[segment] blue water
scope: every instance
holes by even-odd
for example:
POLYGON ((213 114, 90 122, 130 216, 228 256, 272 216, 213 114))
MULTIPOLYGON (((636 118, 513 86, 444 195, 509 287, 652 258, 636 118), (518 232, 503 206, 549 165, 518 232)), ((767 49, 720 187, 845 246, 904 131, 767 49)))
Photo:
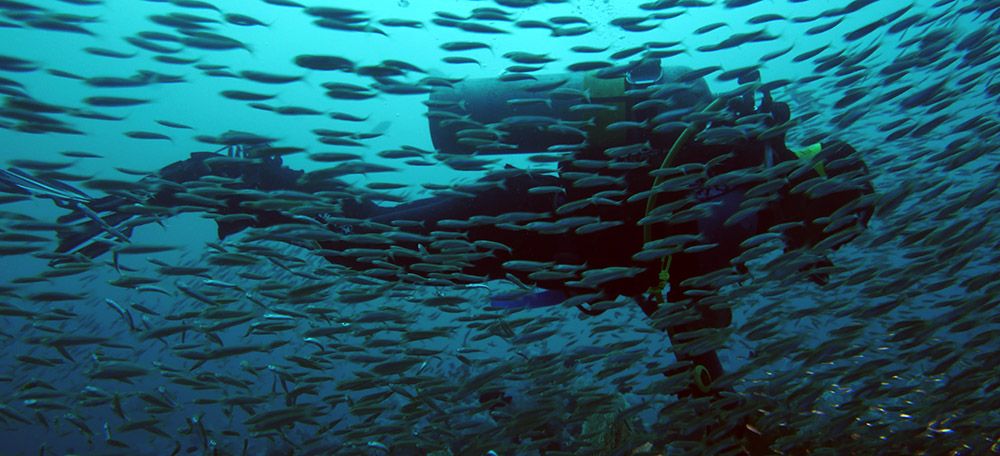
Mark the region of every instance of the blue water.
MULTIPOLYGON (((747 6, 674 7, 663 11, 684 11, 649 32, 629 32, 610 24, 616 18, 650 14, 632 1, 569 1, 515 9, 486 1, 386 0, 302 3, 360 9, 386 34, 320 29, 301 9, 251 1, 215 1, 219 11, 253 16, 268 25, 249 27, 218 23, 215 32, 247 44, 247 49, 216 51, 190 48, 174 55, 240 70, 305 76, 301 82, 276 85, 208 76, 194 66, 162 63, 122 39, 143 31, 173 31, 148 21, 149 16, 181 12, 222 20, 221 12, 165 2, 107 0, 94 6, 36 0, 34 6, 95 19, 82 25, 94 36, 10 25, 0 29, 0 55, 30 60, 39 68, 28 72, 0 71, 38 101, 123 116, 122 122, 61 116, 83 135, 25 133, 6 114, 0 121, 0 160, 73 161, 67 172, 98 178, 136 180, 118 169, 153 172, 194 152, 218 149, 194 138, 237 130, 279 139, 276 144, 306 148, 310 152, 352 152, 400 171, 345 177, 352 185, 391 181, 410 185, 393 193, 409 200, 430 195, 422 185, 473 182, 484 173, 458 171, 442 165, 415 167, 378 156, 376 152, 408 146, 432 151, 424 95, 380 95, 366 101, 335 100, 324 96, 323 82, 369 84, 372 80, 348 73, 305 70, 292 63, 297 54, 330 54, 367 66, 396 59, 448 78, 495 78, 511 64, 505 53, 523 50, 556 58, 538 74, 561 73, 573 62, 607 59, 610 53, 652 41, 679 41, 685 51, 663 63, 698 68, 717 64, 727 71, 760 63, 762 81, 792 80, 773 94, 801 120, 787 135, 789 148, 806 147, 817 136, 844 139, 866 155, 879 195, 905 188, 903 204, 873 220, 867 232, 831 256, 840 270, 827 288, 769 275, 764 261, 754 265, 756 279, 747 288, 727 287, 723 293, 734 309, 734 333, 720 354, 726 368, 739 372, 736 389, 759 401, 775 421, 800 432, 779 445, 869 454, 904 454, 912 452, 979 454, 996 451, 998 322, 997 137, 998 2, 993 1, 875 2, 847 15, 808 21, 780 20, 756 26, 747 21, 766 13, 807 19, 849 4, 842 1, 759 1, 747 6), (438 12, 462 15, 487 7, 506 9, 517 22, 577 15, 592 23, 592 32, 567 38, 501 21, 483 21, 511 33, 477 34, 432 24, 438 12), (359 124, 324 116, 280 116, 219 95, 225 89, 277 94, 269 103, 368 117, 359 124), (183 77, 184 82, 129 88, 95 88, 50 70, 89 76, 130 76, 143 69, 183 77), (849 85, 836 86, 848 74, 817 70, 817 57, 795 63, 794 56, 828 45, 819 55, 872 53, 854 69, 865 75, 849 85), (911 42, 937 33, 946 44, 934 62, 920 61, 895 81, 881 70, 907 54, 940 42, 911 42), (888 33, 889 24, 850 42, 843 36, 909 5, 926 18, 898 33, 888 33), (320 128, 384 134, 353 148, 321 145, 310 131, 320 128), (778 39, 712 52, 697 50, 737 34, 763 29, 778 39), (948 119, 924 135, 888 140, 887 124, 921 125, 943 114, 948 119), (112 108, 88 107, 83 100, 96 95, 151 99, 146 105, 112 108), (439 45, 453 41, 482 41, 493 48, 448 54, 439 45), (899 100, 943 82, 933 101, 907 108, 899 100), (975 59, 955 46, 984 28, 975 59), (137 54, 129 59, 106 58, 83 51, 90 46, 137 54), (914 339, 894 338, 900 321, 921 322, 914 339), (170 140, 138 140, 123 135, 130 130, 169 134, 170 140), (388 17, 421 21, 421 28, 391 27, 377 23, 388 17), (446 64, 440 59, 451 54, 473 57, 481 64, 446 64), (62 151, 85 151, 103 155, 101 159, 68 159, 62 151), (569 50, 575 46, 610 47, 604 54, 582 54, 569 50), (773 335, 760 340, 747 334, 761 326, 773 327, 773 335), (836 106, 852 89, 865 95, 846 107, 836 106), (879 96, 906 85, 906 94, 877 104, 879 96), (842 18, 830 31, 807 35, 806 30, 842 18), (188 124, 193 130, 165 129, 157 120, 188 124), (974 160, 956 161, 971 148, 983 148, 974 160), (718 21, 727 24, 706 34, 694 31, 718 21), (791 47, 786 55, 764 62, 761 57, 791 47), (932 198, 924 196, 941 185, 948 188, 932 198)), ((194 277, 159 277, 171 296, 109 285, 119 275, 108 254, 82 275, 30 281, 49 269, 46 259, 27 255, 0 255, 0 285, 11 287, 0 302, 41 313, 63 308, 75 314, 66 320, 1 316, 0 454, 173 454, 241 454, 245 441, 250 454, 382 454, 381 444, 401 454, 424 454, 446 448, 495 449, 500 454, 529 454, 496 430, 506 428, 481 412, 474 395, 448 403, 435 399, 453 419, 403 419, 398 410, 413 400, 389 393, 383 414, 367 422, 349 412, 350 403, 379 388, 359 393, 335 388, 372 364, 346 360, 355 350, 394 355, 413 347, 441 350, 418 369, 457 390, 464 380, 505 362, 515 374, 504 385, 515 394, 513 413, 557 415, 565 400, 589 390, 640 408, 636 419, 647 432, 683 432, 684 406, 697 418, 700 404, 644 391, 672 361, 669 339, 631 302, 593 319, 563 307, 530 309, 507 316, 508 322, 525 319, 557 333, 540 342, 517 346, 500 337, 479 338, 463 317, 483 310, 492 291, 511 289, 505 282, 458 291, 407 285, 369 303, 344 304, 332 293, 322 302, 337 310, 331 321, 295 319, 293 329, 274 335, 245 336, 251 321, 217 333, 225 345, 287 343, 279 348, 211 361, 196 370, 161 341, 140 339, 104 301, 142 305, 167 315, 205 307, 177 291, 175 284, 198 285, 194 277), (317 384, 317 393, 302 396, 297 403, 325 405, 323 417, 285 429, 285 438, 251 436, 245 409, 205 401, 239 393, 264 398, 254 411, 286 407, 281 382, 285 372, 300 386, 317 384), (404 313, 400 323, 353 323, 372 332, 323 339, 329 350, 322 369, 307 369, 289 360, 292 355, 307 356, 317 348, 300 335, 312 326, 345 324, 380 307, 404 313), (51 337, 55 331, 108 337, 127 348, 90 345, 70 349, 72 361, 30 338, 51 337), (119 395, 128 420, 153 419, 167 437, 140 430, 118 431, 125 422, 108 403, 84 405, 87 386, 119 395), (97 365, 119 357, 150 370, 130 384, 88 377, 97 365), (467 296, 464 313, 440 312, 418 303, 439 293, 467 296), (37 378, 54 388, 55 395, 25 403, 25 383, 37 378), (411 343, 396 340, 404 331, 444 328, 449 336, 411 343), (46 290, 83 294, 84 300, 42 303, 27 297, 46 290), (173 409, 153 414, 139 393, 167 398, 173 409), (549 377, 534 371, 550 353, 565 370, 549 377), (199 390, 170 378, 198 376, 211 387, 199 390), (606 366, 620 367, 628 378, 614 381, 598 373, 606 366), (25 355, 53 360, 51 368, 33 365, 16 358, 25 355), (440 442, 404 453, 405 441, 440 442), (103 426, 128 448, 109 446, 103 426), (575 363, 585 353, 599 353, 597 363, 575 363), (89 436, 66 417, 76 415, 94 435, 89 436), (624 341, 638 341, 625 349, 613 345, 624 341), (371 349, 372 340, 394 343, 371 349)), ((205 266, 217 238, 215 222, 197 214, 184 214, 136 229, 133 243, 176 245, 175 251, 123 257, 121 265, 143 276, 158 276, 147 256, 171 264, 205 266)), ((244 310, 257 310, 243 295, 254 283, 236 274, 247 269, 285 283, 302 284, 304 279, 266 261, 249 269, 211 267, 211 279, 240 285, 240 291, 221 289, 244 310)), ((295 270, 321 272, 337 292, 366 288, 305 249, 267 243, 304 263, 295 270)), ((11 212, 51 222, 66 212, 42 198, 2 205, 4 231, 13 232, 11 212)), ((286 166, 311 172, 328 166, 301 153, 284 157, 286 166)), ((18 2, 0 2, 5 22, 19 25, 18 2)), ((714 94, 735 90, 737 81, 721 81, 706 78, 714 94)), ((509 156, 492 165, 536 166, 521 156, 509 156)), ((131 311, 153 328, 167 324, 161 317, 131 311)), ((581 431, 567 423, 559 439, 578 440, 581 431)), ((202 334, 189 332, 185 341, 209 343, 202 334)), ((676 455, 700 450, 677 446, 676 455)))

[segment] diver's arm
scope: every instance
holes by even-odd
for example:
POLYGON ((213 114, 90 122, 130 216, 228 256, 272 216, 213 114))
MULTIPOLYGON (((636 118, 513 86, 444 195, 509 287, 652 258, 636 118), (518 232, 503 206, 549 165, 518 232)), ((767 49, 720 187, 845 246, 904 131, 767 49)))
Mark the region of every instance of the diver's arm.
MULTIPOLYGON (((874 192, 867 166, 853 147, 841 141, 834 140, 822 143, 822 151, 809 161, 803 161, 803 167, 791 173, 789 181, 779 192, 780 197, 777 204, 767 214, 770 218, 767 225, 782 233, 789 251, 822 247, 824 251, 835 250, 852 238, 851 234, 859 232, 866 227, 871 214, 870 197, 874 192)), ((824 255, 803 266, 801 270, 808 273, 811 280, 822 285, 828 282, 827 272, 834 264, 824 255)))

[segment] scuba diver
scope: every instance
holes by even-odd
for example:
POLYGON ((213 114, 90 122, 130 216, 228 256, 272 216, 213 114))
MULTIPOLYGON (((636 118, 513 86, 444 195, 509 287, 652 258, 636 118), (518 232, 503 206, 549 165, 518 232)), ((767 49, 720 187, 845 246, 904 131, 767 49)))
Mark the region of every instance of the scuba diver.
MULTIPOLYGON (((325 253, 359 246, 349 240, 352 234, 386 234, 386 226, 414 234, 393 243, 426 254, 433 232, 462 231, 469 240, 489 241, 489 254, 469 255, 460 273, 486 280, 512 278, 542 290, 536 293, 493 300, 494 307, 537 307, 563 303, 595 316, 605 308, 589 306, 621 297, 633 299, 654 320, 667 314, 681 316, 664 328, 678 348, 699 330, 730 326, 731 311, 712 297, 723 286, 739 282, 750 250, 764 239, 782 239, 803 275, 823 285, 833 265, 823 254, 845 244, 865 228, 872 213, 874 191, 869 172, 860 154, 844 142, 831 139, 796 152, 785 146, 785 132, 794 124, 787 104, 773 100, 770 93, 780 83, 764 84, 755 68, 728 75, 742 84, 736 91, 713 96, 703 78, 712 72, 660 66, 660 60, 643 60, 590 73, 538 76, 525 81, 471 80, 433 91, 426 103, 435 152, 445 160, 526 153, 559 163, 556 173, 506 167, 481 179, 469 195, 445 194, 389 206, 361 197, 339 199, 336 213, 300 214, 247 206, 248 193, 233 191, 212 204, 222 238, 246 228, 293 223, 319 224, 344 237, 316 242, 325 253)), ((236 135, 223 143, 228 153, 196 153, 148 178, 160 190, 142 199, 127 193, 78 203, 100 217, 70 213, 58 222, 78 225, 60 234, 59 252, 94 257, 106 251, 139 224, 157 220, 136 207, 193 205, 187 185, 210 175, 240 180, 255 198, 263 192, 350 194, 350 186, 338 180, 286 168, 263 141, 247 144, 236 135)), ((677 395, 699 397, 720 394, 712 384, 725 373, 715 350, 673 351, 690 381, 677 395)), ((0 174, 0 185, 35 193, 55 185, 19 172, 15 178, 0 174)), ((360 270, 370 268, 370 259, 323 254, 328 261, 360 270)), ((394 255, 391 262, 422 277, 428 274, 409 268, 422 262, 421 255, 394 255)))

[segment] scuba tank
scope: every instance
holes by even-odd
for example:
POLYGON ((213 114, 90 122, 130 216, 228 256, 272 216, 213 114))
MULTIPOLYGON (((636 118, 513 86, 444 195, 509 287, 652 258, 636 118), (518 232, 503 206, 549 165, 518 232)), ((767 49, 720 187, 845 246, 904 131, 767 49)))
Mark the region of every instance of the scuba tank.
POLYGON ((512 154, 572 151, 575 146, 612 147, 649 141, 648 133, 639 128, 607 129, 609 125, 624 121, 644 122, 665 111, 693 110, 709 103, 713 98, 703 78, 681 80, 691 69, 684 67, 661 67, 659 59, 636 62, 628 66, 607 68, 591 72, 540 75, 528 80, 505 81, 497 78, 472 79, 432 91, 427 103, 430 108, 428 115, 432 142, 438 152, 449 154, 512 154))

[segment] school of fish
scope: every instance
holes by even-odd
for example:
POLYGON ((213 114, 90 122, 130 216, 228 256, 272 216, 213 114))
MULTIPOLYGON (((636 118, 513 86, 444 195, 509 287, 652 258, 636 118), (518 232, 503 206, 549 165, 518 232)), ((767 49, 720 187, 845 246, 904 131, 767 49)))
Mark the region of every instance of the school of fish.
MULTIPOLYGON (((128 205, 136 226, 187 214, 229 223, 253 219, 253 208, 365 230, 332 232, 320 223, 282 224, 192 246, 181 235, 145 242, 111 238, 112 253, 93 259, 55 253, 57 223, 23 208, 52 204, 28 195, 0 192, 0 360, 0 454, 313 455, 339 454, 528 455, 746 454, 745 433, 778 436, 762 454, 1000 454, 1000 153, 1000 1, 651 0, 644 2, 553 0, 457 0, 428 17, 411 17, 405 0, 396 8, 370 9, 367 2, 146 0, 0 0, 0 33, 73 41, 78 57, 49 60, 43 47, 3 46, 0 55, 0 138, 71 138, 75 149, 0 150, 1 163, 98 194, 152 195, 169 183, 185 206, 128 205), (424 116, 463 124, 458 142, 475 150, 503 148, 506 129, 525 124, 586 136, 585 125, 553 118, 509 118, 498 124, 478 124, 427 98, 427 93, 462 82, 464 69, 501 65, 502 81, 532 81, 538 73, 614 72, 634 57, 669 59, 682 55, 713 64, 691 69, 684 79, 731 83, 757 69, 774 98, 792 104, 792 121, 767 130, 754 117, 699 132, 694 141, 720 144, 787 134, 789 143, 808 145, 836 135, 861 150, 876 180, 871 227, 837 251, 815 247, 833 260, 825 286, 802 280, 803 252, 784 252, 780 229, 746 240, 741 260, 750 267, 749 277, 721 274, 698 278, 722 291, 708 299, 735 312, 734 326, 702 331, 685 344, 721 349, 729 392, 721 399, 675 397, 686 379, 662 374, 678 367, 663 327, 691 315, 666 309, 651 321, 631 301, 601 295, 601 284, 639 273, 634 264, 599 269, 548 262, 507 260, 508 281, 493 281, 465 272, 465 265, 510 247, 466 234, 469 227, 484 223, 542 232, 596 232, 623 222, 576 216, 578 208, 647 196, 612 190, 564 205, 554 214, 517 213, 436 223, 438 231, 422 234, 406 221, 385 224, 335 215, 345 199, 397 204, 420 194, 471 196, 491 181, 514 173, 499 155, 449 154, 396 141, 369 102, 410 97, 427 105, 404 121, 423 126, 424 116), (303 160, 309 177, 338 183, 320 193, 241 190, 239 180, 216 176, 176 185, 118 164, 87 142, 110 131, 137 150, 160 146, 182 161, 196 144, 207 150, 255 145, 254 153, 303 160), (290 142, 250 125, 235 133, 156 110, 166 87, 209 87, 215 98, 199 101, 277 119, 313 119, 312 136, 290 142), (254 64, 254 53, 280 39, 270 30, 291 16, 328 43, 329 52, 286 55, 298 71, 278 72, 254 64), (540 280, 574 281, 589 291, 559 306, 512 311, 487 307, 489 295, 527 291, 540 280), (388 43, 422 32, 435 67, 338 48, 344 37, 388 43), (142 31, 109 39, 115 28, 101 18, 112 8, 139 8, 142 31), (415 184, 393 177, 440 165, 468 180, 415 184), (557 56, 529 48, 511 49, 506 40, 525 33, 566 48, 557 56), (70 80, 83 96, 66 97, 36 80, 70 80), (713 57, 733 49, 762 49, 762 58, 743 61, 713 57), (358 270, 329 264, 323 256, 352 256, 368 266, 358 270), (481 394, 499 390, 512 394, 510 405, 497 408, 481 394), (701 20, 691 37, 669 33, 675 22, 701 20), (769 79, 769 65, 797 67, 796 78, 769 79), (248 213, 225 211, 220 201, 238 192, 248 213), (311 92, 312 105, 284 104, 283 93, 311 92), (312 243, 334 239, 354 246, 341 251, 316 249, 312 243), (103 74, 105 62, 131 64, 131 74, 103 74), (613 19, 594 21, 588 10, 614 5, 613 19), (591 318, 575 310, 582 303, 609 311, 591 318), (832 4, 818 14, 799 15, 799 7, 832 4), (155 124, 133 120, 134 112, 154 113, 155 124), (708 39, 714 44, 689 46, 688 38, 708 39), (731 22, 748 9, 767 11, 731 22), (607 36, 630 36, 627 47, 607 36), (892 3, 886 14, 867 13, 892 3)), ((555 85, 514 103, 546 103, 556 98, 580 99, 573 111, 598 115, 608 107, 587 101, 588 95, 555 85)), ((648 262, 681 250, 711 249, 693 237, 658 241, 635 256, 648 262)), ((682 130, 723 113, 709 112, 608 128, 682 130)), ((616 179, 595 171, 576 178, 577 186, 619 188, 616 179)), ((532 155, 530 163, 546 167, 574 148, 569 145, 532 155)), ((605 163, 579 163, 580 169, 631 167, 611 155, 605 163)), ((645 224, 680 216, 679 206, 650 214, 645 224)), ((668 168, 662 190, 687 184, 668 168)), ((530 194, 565 193, 561 187, 538 186, 530 194)), ((220 154, 219 165, 254 159, 220 154)))

